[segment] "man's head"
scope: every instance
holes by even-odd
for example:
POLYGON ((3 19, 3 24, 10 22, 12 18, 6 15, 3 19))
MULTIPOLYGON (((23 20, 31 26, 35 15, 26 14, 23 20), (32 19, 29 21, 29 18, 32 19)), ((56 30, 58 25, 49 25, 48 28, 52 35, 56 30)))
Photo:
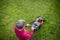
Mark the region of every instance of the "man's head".
POLYGON ((22 20, 18 20, 16 24, 16 26, 18 29, 22 29, 23 28, 25 24, 25 20, 21 19, 22 20))

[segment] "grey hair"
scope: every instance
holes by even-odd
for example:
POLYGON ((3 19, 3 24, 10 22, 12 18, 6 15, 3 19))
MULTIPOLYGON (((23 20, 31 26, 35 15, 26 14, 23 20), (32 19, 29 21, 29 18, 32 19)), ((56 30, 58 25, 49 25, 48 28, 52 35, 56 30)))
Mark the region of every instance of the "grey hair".
POLYGON ((22 29, 23 28, 25 24, 25 20, 21 19, 17 21, 16 26, 18 29, 22 29))

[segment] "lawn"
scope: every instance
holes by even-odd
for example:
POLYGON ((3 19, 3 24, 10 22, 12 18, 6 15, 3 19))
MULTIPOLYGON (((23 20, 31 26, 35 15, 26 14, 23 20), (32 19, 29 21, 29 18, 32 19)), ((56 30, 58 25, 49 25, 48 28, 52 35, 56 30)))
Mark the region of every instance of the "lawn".
MULTIPOLYGON (((45 25, 42 25, 41 29, 40 29, 37 31, 35 33, 33 37, 36 38, 33 40, 37 39, 38 40, 60 40, 60 0, 0 0, 0 40, 18 40, 18 39, 15 34, 14 31, 14 26, 17 21, 17 20, 22 19, 23 19, 27 22, 25 23, 30 23, 35 20, 37 16, 40 16, 42 17, 47 21, 43 24, 45 25)), ((29 31, 29 28, 28 29, 29 31)))

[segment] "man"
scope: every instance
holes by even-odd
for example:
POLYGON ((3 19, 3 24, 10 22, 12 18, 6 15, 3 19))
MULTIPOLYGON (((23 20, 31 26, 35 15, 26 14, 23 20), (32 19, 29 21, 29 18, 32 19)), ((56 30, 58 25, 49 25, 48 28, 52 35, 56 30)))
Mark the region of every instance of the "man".
POLYGON ((29 24, 26 24, 24 20, 18 20, 18 21, 14 27, 14 32, 15 30, 16 36, 17 36, 19 40, 27 40, 31 38, 32 38, 32 37, 34 33, 34 29, 35 28, 31 27, 31 30, 29 34, 28 33, 26 29, 26 26, 29 26, 29 24))

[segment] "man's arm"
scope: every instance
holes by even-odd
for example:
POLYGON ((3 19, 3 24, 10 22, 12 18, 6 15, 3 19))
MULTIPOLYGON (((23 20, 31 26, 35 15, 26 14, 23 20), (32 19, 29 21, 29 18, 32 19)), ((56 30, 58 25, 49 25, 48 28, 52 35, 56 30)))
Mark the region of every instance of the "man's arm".
POLYGON ((25 37, 28 39, 32 38, 32 37, 34 33, 34 28, 31 28, 31 30, 29 34, 26 32, 25 37))

